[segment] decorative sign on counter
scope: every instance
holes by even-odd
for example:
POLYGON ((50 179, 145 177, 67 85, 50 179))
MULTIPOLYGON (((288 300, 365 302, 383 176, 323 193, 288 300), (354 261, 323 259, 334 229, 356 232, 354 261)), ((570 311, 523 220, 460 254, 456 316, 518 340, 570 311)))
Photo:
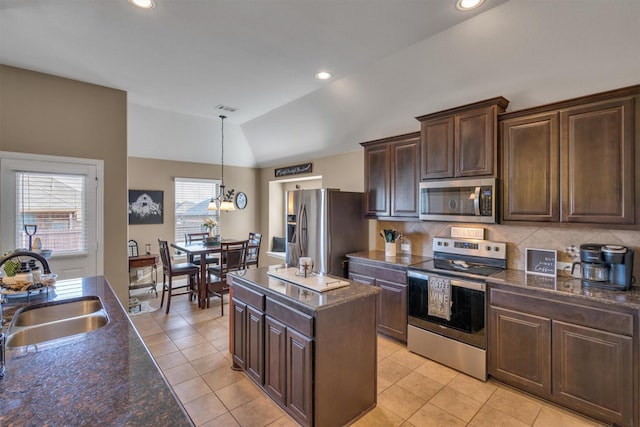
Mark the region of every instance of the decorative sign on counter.
POLYGON ((292 175, 307 173, 312 173, 312 163, 306 163, 298 165, 279 168, 275 168, 275 177, 281 177, 285 176, 292 175))
POLYGON ((556 277, 557 251, 553 250, 538 249, 526 248, 525 265, 526 274, 532 274, 556 277))

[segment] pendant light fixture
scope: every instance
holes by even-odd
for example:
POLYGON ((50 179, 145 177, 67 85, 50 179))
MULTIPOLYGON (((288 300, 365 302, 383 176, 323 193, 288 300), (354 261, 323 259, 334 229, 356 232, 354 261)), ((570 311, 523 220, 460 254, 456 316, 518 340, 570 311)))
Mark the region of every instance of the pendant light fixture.
POLYGON ((227 193, 224 181, 224 121, 227 117, 223 115, 220 115, 221 123, 221 181, 219 193, 216 197, 211 198, 208 206, 208 210, 212 210, 231 211, 235 210, 235 206, 233 202, 233 198, 235 190, 231 188, 227 193))

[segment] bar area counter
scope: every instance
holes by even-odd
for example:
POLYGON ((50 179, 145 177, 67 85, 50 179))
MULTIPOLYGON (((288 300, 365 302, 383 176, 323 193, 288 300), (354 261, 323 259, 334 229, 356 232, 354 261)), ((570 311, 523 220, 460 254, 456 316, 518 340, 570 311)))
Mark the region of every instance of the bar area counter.
POLYGON ((322 292, 315 291, 271 275, 276 267, 272 266, 236 272, 228 276, 232 296, 231 341, 234 368, 242 370, 301 425, 329 426, 346 425, 362 416, 376 405, 377 351, 376 325, 378 289, 341 278, 335 278, 342 286, 322 292))
POLYGON ((102 275, 83 279, 60 281, 48 293, 30 297, 29 304, 22 298, 9 298, 9 303, 3 306, 5 322, 2 332, 6 334, 11 318, 19 307, 34 304, 90 296, 98 296, 108 319, 108 323, 92 331, 40 343, 6 348, 6 376, 0 380, 0 426, 69 425, 119 425, 142 426, 154 425, 189 426, 193 424, 153 360, 108 282, 102 275))

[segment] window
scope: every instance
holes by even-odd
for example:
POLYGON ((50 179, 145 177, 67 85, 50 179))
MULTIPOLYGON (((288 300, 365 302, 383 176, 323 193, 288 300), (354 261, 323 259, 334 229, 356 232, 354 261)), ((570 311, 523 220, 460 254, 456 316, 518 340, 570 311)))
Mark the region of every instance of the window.
MULTIPOLYGON (((220 181, 218 180, 175 178, 175 232, 174 241, 184 241, 186 233, 202 232, 207 230, 202 227, 204 218, 213 217, 219 224, 219 210, 212 211, 207 209, 210 199, 218 193, 220 181)), ((219 234, 219 226, 214 229, 214 234, 219 234)))
POLYGON ((16 213, 15 248, 29 248, 29 234, 34 235, 41 240, 42 248, 52 249, 57 255, 66 254, 83 253, 87 251, 86 212, 85 200, 86 184, 86 176, 70 174, 30 172, 18 171, 15 176, 16 189, 16 213))

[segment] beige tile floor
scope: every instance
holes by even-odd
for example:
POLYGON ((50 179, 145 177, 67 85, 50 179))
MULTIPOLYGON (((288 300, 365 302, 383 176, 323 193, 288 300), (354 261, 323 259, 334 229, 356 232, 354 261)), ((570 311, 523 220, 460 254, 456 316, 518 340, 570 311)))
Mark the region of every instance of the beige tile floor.
MULTIPOLYGON (((250 380, 241 373, 230 369, 231 361, 228 342, 229 301, 225 299, 225 315, 221 317, 219 299, 212 300, 212 308, 201 310, 185 296, 173 298, 170 314, 166 316, 163 310, 131 316, 133 322, 169 383, 197 426, 293 426, 297 425, 250 380)), ((406 346, 380 336, 378 340, 378 405, 353 425, 360 427, 379 426, 508 426, 563 427, 596 426, 600 424, 501 385, 492 381, 482 382, 444 366, 407 351, 406 346)), ((153 305, 159 305, 159 300, 142 295, 153 305)))

